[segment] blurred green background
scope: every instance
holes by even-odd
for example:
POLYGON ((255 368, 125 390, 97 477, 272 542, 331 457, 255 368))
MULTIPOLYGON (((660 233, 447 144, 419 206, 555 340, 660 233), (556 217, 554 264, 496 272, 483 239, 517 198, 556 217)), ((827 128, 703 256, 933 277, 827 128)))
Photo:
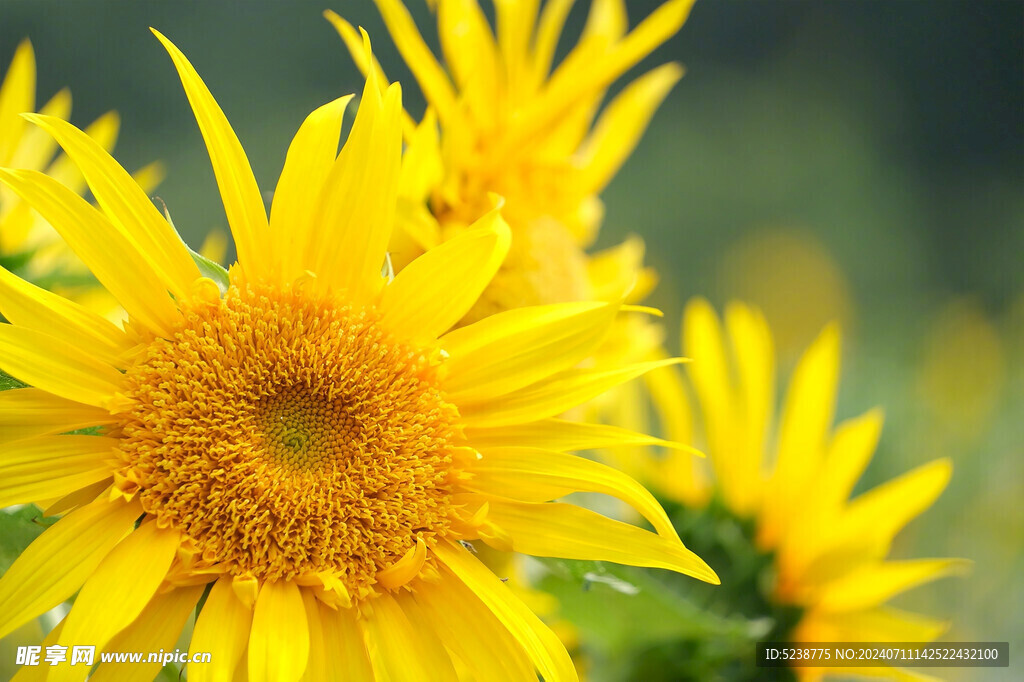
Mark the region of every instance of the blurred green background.
MULTIPOLYGON (((840 418, 882 404, 888 416, 881 446, 863 488, 941 455, 954 458, 954 480, 937 505, 899 536, 894 556, 964 556, 977 562, 972 576, 918 589, 895 603, 952 619, 951 640, 1010 640, 1014 657, 1024 642, 1024 554, 1024 274, 1024 2, 976 0, 826 2, 700 0, 683 30, 634 71, 677 59, 689 70, 655 118, 639 148, 604 195, 608 216, 598 245, 612 245, 632 231, 643 236, 662 280, 653 302, 665 310, 675 346, 681 307, 691 295, 705 295, 718 305, 739 296, 765 308, 787 366, 832 316, 841 319, 845 333, 840 418)), ((67 84, 74 94, 73 122, 83 126, 111 107, 122 114, 122 131, 115 155, 128 169, 161 158, 170 173, 158 192, 192 247, 225 221, 204 147, 167 55, 146 28, 157 27, 187 53, 221 104, 246 148, 262 188, 272 190, 291 136, 309 110, 343 93, 358 91, 362 81, 333 30, 319 14, 328 7, 368 29, 387 74, 404 82, 407 107, 418 116, 424 104, 370 2, 221 2, 0 0, 0 63, 5 68, 20 39, 30 37, 37 52, 40 103, 67 84)), ((1011 671, 947 671, 950 679, 1014 679, 1011 671)), ((564 52, 579 31, 589 2, 578 2, 562 44, 564 52)), ((423 1, 409 0, 430 43, 437 41, 423 1)), ((657 1, 629 0, 633 22, 657 6, 657 1)))

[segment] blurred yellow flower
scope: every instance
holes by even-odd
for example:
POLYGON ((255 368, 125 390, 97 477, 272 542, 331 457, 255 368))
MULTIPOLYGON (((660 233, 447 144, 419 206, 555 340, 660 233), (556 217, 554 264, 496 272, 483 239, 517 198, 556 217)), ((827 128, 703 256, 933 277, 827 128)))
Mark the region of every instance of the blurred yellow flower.
MULTIPOLYGON (((88 270, 53 228, 7 187, 0 186, 0 266, 48 288, 53 288, 105 314, 120 316, 111 298, 88 277, 88 270)), ((42 171, 80 194, 86 189, 85 180, 74 164, 63 154, 54 159, 57 146, 53 138, 24 119, 21 114, 35 111, 36 71, 34 52, 29 41, 25 40, 19 45, 0 87, 0 166, 42 171)), ((107 112, 84 130, 102 148, 108 151, 113 148, 119 130, 119 118, 115 112, 107 112)), ((71 112, 71 94, 64 88, 39 110, 40 114, 66 120, 71 112)), ((150 164, 136 173, 135 180, 148 191, 158 184, 164 173, 160 164, 150 164)))
MULTIPOLYGON (((0 309, 12 323, 0 325, 0 368, 32 387, 0 392, 0 506, 36 502, 62 517, 25 550, 0 580, 0 637, 79 592, 67 617, 45 644, 91 643, 102 650, 170 650, 207 586, 211 587, 191 635, 190 652, 213 652, 211 663, 189 666, 189 680, 456 680, 455 660, 477 680, 574 681, 577 673, 559 639, 470 551, 474 540, 502 551, 664 568, 714 583, 718 579, 702 560, 684 547, 660 505, 647 490, 621 472, 566 451, 657 439, 596 425, 563 423, 553 417, 610 388, 678 359, 599 370, 578 367, 605 335, 620 309, 619 303, 568 303, 512 310, 451 331, 486 286, 509 249, 510 231, 495 209, 391 278, 383 266, 396 211, 401 164, 401 91, 397 83, 381 90, 371 75, 344 148, 336 154, 347 96, 324 105, 306 119, 291 143, 268 217, 245 152, 209 90, 183 54, 157 33, 173 59, 207 146, 240 259, 227 273, 195 260, 137 183, 92 139, 58 117, 31 116, 80 167, 100 207, 94 208, 57 180, 36 171, 1 169, 0 179, 50 221, 130 314, 124 330, 77 305, 0 270, 0 309), (654 533, 554 499, 578 491, 603 493, 630 503, 654 526, 654 533), (68 432, 92 427, 99 436, 68 432)), ((82 679, 88 670, 63 664, 48 670, 50 681, 82 679)), ((90 680, 124 679, 127 673, 106 662, 90 680)), ((140 679, 158 672, 159 663, 130 670, 140 679)))
MULTIPOLYGON (((405 204, 392 250, 398 269, 411 257, 450 238, 490 208, 492 193, 506 200, 503 213, 514 234, 509 256, 465 322, 524 305, 583 300, 618 300, 632 289, 631 300, 638 300, 654 285, 654 274, 642 267, 643 245, 636 237, 623 247, 590 257, 585 251, 595 237, 604 211, 598 196, 634 148, 654 112, 683 72, 679 64, 663 64, 632 82, 597 115, 608 86, 681 28, 694 0, 675 0, 665 3, 630 32, 623 0, 595 0, 578 44, 552 69, 555 51, 572 1, 550 0, 541 9, 536 1, 495 3, 497 31, 492 30, 477 0, 440 0, 436 4, 438 31, 447 70, 431 53, 401 0, 377 0, 377 5, 396 44, 428 100, 428 111, 418 126, 407 116, 405 126, 411 159, 402 185, 405 204)), ((387 83, 377 66, 362 58, 358 33, 335 13, 328 14, 364 74, 376 69, 380 82, 387 83)))
MULTIPOLYGON (((887 560, 894 537, 906 524, 929 507, 948 484, 952 463, 945 459, 933 461, 850 499, 851 494, 871 459, 882 430, 882 413, 877 409, 832 427, 841 365, 838 326, 828 325, 802 356, 787 389, 780 416, 775 418, 776 386, 774 350, 771 330, 759 310, 736 302, 726 308, 723 327, 711 305, 697 298, 684 310, 683 347, 694 360, 688 369, 697 405, 679 391, 662 407, 675 415, 669 436, 689 443, 697 429, 708 458, 700 462, 670 454, 646 473, 666 495, 695 510, 718 504, 739 521, 753 521, 750 542, 761 554, 771 557, 772 580, 767 596, 774 604, 797 607, 800 618, 784 635, 794 641, 930 641, 946 630, 946 623, 886 606, 888 599, 915 586, 966 570, 967 561, 952 559, 887 560)), ((811 680, 823 674, 820 669, 799 668, 797 673, 811 680)), ((860 669, 831 669, 830 673, 855 675, 871 672, 860 669)), ((729 566, 721 566, 724 585, 730 585, 729 566)), ((887 672, 911 678, 911 672, 887 672)))

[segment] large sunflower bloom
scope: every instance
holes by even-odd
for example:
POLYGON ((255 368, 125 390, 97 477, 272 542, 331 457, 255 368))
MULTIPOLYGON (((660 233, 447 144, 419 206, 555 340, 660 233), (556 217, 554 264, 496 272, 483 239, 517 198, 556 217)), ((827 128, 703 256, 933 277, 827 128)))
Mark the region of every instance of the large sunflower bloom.
MULTIPOLYGON (((695 360, 688 368, 697 406, 678 393, 673 404, 662 404, 672 414, 670 435, 690 441, 694 424, 709 458, 701 462, 670 455, 643 476, 661 482, 660 493, 685 506, 680 517, 731 517, 746 532, 751 554, 760 554, 761 574, 725 576, 725 584, 763 594, 772 612, 744 614, 777 618, 769 639, 813 642, 887 641, 930 642, 948 627, 943 622, 886 606, 888 599, 921 584, 965 570, 967 562, 956 559, 887 559, 896 533, 933 503, 950 480, 951 462, 938 459, 849 499, 877 446, 882 426, 882 412, 876 409, 833 427, 840 363, 840 338, 836 325, 827 327, 800 359, 788 388, 777 424, 774 417, 776 394, 775 364, 772 335, 760 311, 736 302, 726 307, 724 328, 709 303, 697 298, 686 307, 683 328, 684 348, 695 360)), ((908 671, 832 668, 829 673, 858 676, 867 674, 919 679, 908 671)), ((691 543, 695 550, 725 556, 705 535, 703 543, 691 543)), ((798 676, 817 680, 825 670, 797 667, 798 676)), ((743 562, 734 558, 726 568, 732 574, 743 562)), ((749 605, 751 594, 740 595, 749 605)))
MULTIPOLYGON (((56 288, 95 309, 109 311, 112 302, 99 291, 82 262, 68 248, 57 232, 10 189, 0 186, 0 265, 48 288, 56 288)), ((0 86, 0 166, 42 171, 80 194, 85 190, 85 179, 65 154, 54 159, 57 145, 52 136, 27 122, 20 114, 35 111, 36 67, 34 52, 29 41, 25 40, 18 47, 0 86)), ((119 129, 119 118, 115 112, 107 112, 84 130, 107 152, 113 148, 119 129)), ((39 110, 40 114, 67 120, 71 111, 70 90, 62 89, 39 110)), ((163 172, 158 164, 152 164, 136 173, 136 180, 149 191, 159 182, 163 172)))
MULTIPOLYGON (((171 650, 186 619, 209 587, 191 638, 190 652, 211 652, 212 663, 190 665, 189 680, 453 680, 456 662, 478 680, 573 680, 577 675, 560 641, 474 555, 468 543, 477 539, 505 551, 661 567, 715 582, 714 572, 684 547, 654 498, 632 478, 563 451, 653 438, 613 429, 560 423, 552 416, 654 366, 646 363, 603 372, 576 368, 612 323, 618 304, 583 303, 521 309, 449 332, 491 279, 508 248, 509 232, 495 210, 391 279, 383 269, 401 173, 400 87, 368 81, 348 139, 337 154, 345 96, 311 113, 292 141, 268 217, 244 151, 209 91, 184 56, 158 33, 175 63, 209 151, 240 261, 225 275, 199 268, 174 230, 125 171, 90 138, 60 119, 30 115, 79 164, 99 205, 98 210, 44 173, 2 169, 0 179, 48 219, 130 314, 124 329, 0 270, 0 308, 12 323, 0 326, 0 367, 32 387, 0 393, 0 505, 35 502, 63 516, 31 544, 0 580, 0 636, 79 592, 71 611, 46 644, 95 644, 99 650, 171 650), (578 490, 605 492, 630 502, 654 525, 656 534, 553 499, 578 490), (84 427, 99 427, 101 435, 69 434, 84 427)), ((101 665, 91 680, 147 678, 160 667, 101 665)), ((83 679, 86 669, 63 664, 50 670, 48 680, 83 679)))
MULTIPOLYGON (((495 192, 507 200, 503 213, 514 235, 509 256, 464 323, 518 306, 567 301, 616 299, 633 286, 636 300, 653 285, 653 274, 642 267, 642 243, 635 237, 622 247, 591 256, 584 251, 595 239, 603 211, 598 195, 633 150, 654 112, 683 72, 678 64, 663 64, 632 82, 597 115, 607 87, 681 28, 694 0, 671 0, 629 32, 625 1, 595 0, 579 42, 553 70, 554 53, 572 1, 550 0, 540 10, 538 1, 495 2, 496 30, 492 30, 477 0, 437 0, 438 31, 446 69, 430 51, 401 0, 375 0, 392 37, 428 101, 428 112, 418 126, 405 116, 407 139, 416 159, 403 180, 403 206, 393 248, 396 265, 460 232, 489 209, 489 194, 495 192)), ((327 13, 364 74, 375 70, 381 83, 387 82, 377 65, 364 58, 358 33, 339 16, 327 13)))

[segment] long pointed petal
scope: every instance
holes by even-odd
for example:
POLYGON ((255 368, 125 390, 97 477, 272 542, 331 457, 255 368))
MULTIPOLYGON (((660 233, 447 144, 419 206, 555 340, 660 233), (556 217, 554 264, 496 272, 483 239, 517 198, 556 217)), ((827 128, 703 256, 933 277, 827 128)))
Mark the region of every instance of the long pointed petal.
POLYGON ((619 308, 618 304, 604 304, 597 302, 579 302, 521 308, 494 314, 474 324, 454 330, 441 340, 442 347, 449 353, 449 377, 446 383, 446 390, 454 403, 470 403, 510 393, 574 366, 589 356, 607 335, 613 319, 619 308))
POLYGON ((181 51, 157 30, 151 29, 172 58, 207 146, 231 231, 234 238, 241 266, 252 276, 269 275, 267 250, 268 220, 259 188, 244 150, 223 112, 194 68, 181 51))
POLYGON ((348 94, 318 108, 307 117, 290 144, 283 169, 275 191, 271 210, 270 227, 275 253, 284 266, 282 283, 302 275, 302 256, 310 242, 317 237, 318 227, 314 219, 316 202, 338 154, 338 146, 344 113, 353 96, 348 94))
MULTIPOLYGON (((191 613, 196 606, 205 586, 199 585, 180 588, 154 596, 140 615, 128 628, 112 639, 107 647, 107 651, 143 651, 147 652, 172 651, 191 613)), ((160 661, 144 662, 127 664, 103 663, 89 678, 89 682, 150 682, 158 675, 165 664, 160 661)), ((207 667, 210 663, 197 663, 189 666, 190 676, 195 669, 207 667)))
POLYGON ((682 573, 713 584, 720 584, 717 575, 707 564, 682 544, 631 525, 610 519, 594 512, 574 505, 559 503, 530 504, 492 499, 487 518, 511 536, 513 550, 532 555, 587 560, 607 561, 627 565, 661 568, 682 573))
POLYGON ((59 604, 76 592, 108 553, 131 529, 142 510, 137 505, 98 500, 67 515, 40 535, 15 561, 0 580, 0 637, 5 636, 21 625, 59 604))
POLYGON ((551 630, 538 619, 490 570, 463 547, 441 542, 435 548, 435 553, 453 577, 460 581, 487 606, 491 612, 523 647, 546 682, 577 682, 578 677, 566 649, 551 630))
POLYGON ((390 285, 384 288, 379 305, 382 315, 381 323, 393 328, 404 338, 436 339, 466 314, 489 283, 507 254, 512 237, 508 227, 495 209, 475 223, 473 227, 422 255, 404 268, 390 285))
POLYGON ((331 653, 328 663, 333 674, 329 675, 328 680, 349 680, 353 682, 375 682, 373 672, 361 631, 357 623, 355 609, 349 608, 331 609, 322 603, 318 604, 325 643, 331 653))
POLYGON ((111 463, 114 449, 118 443, 117 439, 95 436, 44 436, 39 438, 18 441, 0 448, 0 507, 59 498, 110 477, 114 471, 111 463))
POLYGON ((553 451, 518 447, 487 449, 479 461, 474 463, 471 470, 473 477, 463 485, 486 494, 506 496, 529 502, 545 502, 554 498, 542 496, 530 500, 530 491, 535 487, 551 486, 573 492, 583 491, 601 493, 613 496, 630 505, 646 518, 660 535, 673 540, 680 539, 661 506, 649 491, 632 478, 612 467, 581 457, 553 451))
POLYGON ((78 349, 66 341, 37 331, 0 323, 0 367, 11 375, 30 385, 67 399, 98 407, 105 407, 120 386, 122 375, 111 365, 81 354, 78 349))
POLYGON ((160 276, 166 287, 181 299, 186 297, 194 280, 199 277, 199 270, 177 232, 163 217, 142 189, 122 167, 92 137, 62 119, 26 114, 28 119, 51 133, 84 175, 94 196, 107 215, 138 248, 140 255, 160 276))
POLYGON ((30 42, 26 39, 20 43, 11 62, 0 88, 0 165, 8 165, 21 139, 24 122, 20 117, 21 113, 33 110, 35 105, 36 75, 35 56, 30 42))
POLYGON ((474 593, 460 581, 446 575, 439 581, 419 586, 412 596, 420 607, 420 615, 430 630, 438 632, 446 643, 470 670, 485 671, 494 682, 533 682, 537 679, 533 666, 522 647, 474 593), (452 604, 459 604, 457 609, 452 608, 452 604))
POLYGON ((136 319, 152 331, 167 337, 181 319, 173 299, 168 295, 166 287, 148 265, 137 247, 102 214, 83 199, 47 175, 37 172, 0 169, 0 180, 7 184, 47 220, 61 235, 70 248, 82 259, 100 282, 124 307, 132 318, 136 319))
POLYGON ((410 613, 400 605, 398 600, 389 593, 385 593, 372 600, 361 622, 366 634, 366 643, 379 678, 394 680, 437 680, 441 682, 454 682, 458 679, 450 658, 435 633, 409 618, 410 613))
POLYGON ((420 86, 429 103, 437 112, 440 119, 444 122, 452 114, 456 106, 456 98, 453 86, 446 73, 424 41, 408 11, 400 0, 374 0, 396 45, 420 86))
POLYGON ((106 410, 67 400, 37 388, 23 388, 0 392, 0 445, 48 434, 63 433, 87 427, 112 423, 114 419, 106 410))
POLYGON ((969 570, 971 562, 961 559, 919 559, 902 561, 890 561, 867 565, 830 582, 817 597, 816 608, 833 612, 845 612, 878 606, 894 596, 922 584, 952 575, 962 574, 969 570))
POLYGON ((309 653, 309 632, 300 589, 294 582, 283 580, 264 584, 260 590, 254 609, 248 652, 248 673, 250 682, 298 682, 306 666, 309 653))
POLYGON ((683 359, 673 358, 665 360, 639 363, 612 370, 570 370, 507 395, 491 401, 459 406, 467 425, 474 428, 503 426, 534 421, 554 416, 580 404, 616 386, 656 368, 680 363, 683 359))
POLYGON ((514 445, 522 447, 534 447, 564 451, 575 451, 626 446, 649 445, 693 451, 690 446, 664 440, 645 434, 608 425, 587 423, 556 419, 545 419, 536 422, 491 428, 471 428, 466 430, 466 436, 471 446, 477 449, 514 445))
POLYGON ((30 284, 0 266, 0 311, 7 320, 16 325, 41 331, 67 340, 79 348, 80 352, 112 364, 118 364, 120 352, 130 345, 125 333, 105 318, 86 308, 63 297, 30 284))
POLYGON ((600 193, 635 148, 655 111, 675 84, 683 76, 683 69, 677 64, 671 63, 660 66, 630 83, 603 111, 593 130, 579 151, 578 164, 583 170, 581 184, 589 192, 600 193))
POLYGON ((190 655, 200 652, 211 652, 210 663, 189 667, 189 679, 193 682, 213 682, 232 679, 249 639, 253 613, 234 593, 231 575, 217 579, 210 592, 196 622, 189 648, 190 655))
MULTIPOLYGON (((66 646, 87 641, 102 650, 112 638, 134 621, 149 603, 167 573, 179 545, 180 535, 177 531, 160 529, 155 521, 143 524, 124 539, 107 555, 84 584, 69 614, 59 641, 66 646), (110 599, 113 594, 118 595, 116 600, 110 599), (128 574, 132 580, 124 580, 128 574)), ((60 682, 80 679, 82 673, 73 666, 55 668, 48 679, 53 682, 60 682)))

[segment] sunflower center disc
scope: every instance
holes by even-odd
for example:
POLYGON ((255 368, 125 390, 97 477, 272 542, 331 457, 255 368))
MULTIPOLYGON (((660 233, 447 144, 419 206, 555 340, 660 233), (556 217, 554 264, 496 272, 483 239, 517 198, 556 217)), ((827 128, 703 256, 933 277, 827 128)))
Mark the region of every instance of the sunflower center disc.
POLYGON ((449 528, 451 449, 457 412, 439 390, 436 370, 427 353, 395 341, 377 323, 373 313, 266 287, 232 287, 221 302, 191 304, 184 312, 184 323, 171 337, 152 340, 126 377, 126 396, 133 406, 125 413, 121 436, 122 488, 136 492, 146 512, 175 527, 198 548, 201 562, 235 574, 273 580, 326 571, 336 576, 354 596, 369 590, 376 572, 393 564, 422 537, 428 543, 449 528))

